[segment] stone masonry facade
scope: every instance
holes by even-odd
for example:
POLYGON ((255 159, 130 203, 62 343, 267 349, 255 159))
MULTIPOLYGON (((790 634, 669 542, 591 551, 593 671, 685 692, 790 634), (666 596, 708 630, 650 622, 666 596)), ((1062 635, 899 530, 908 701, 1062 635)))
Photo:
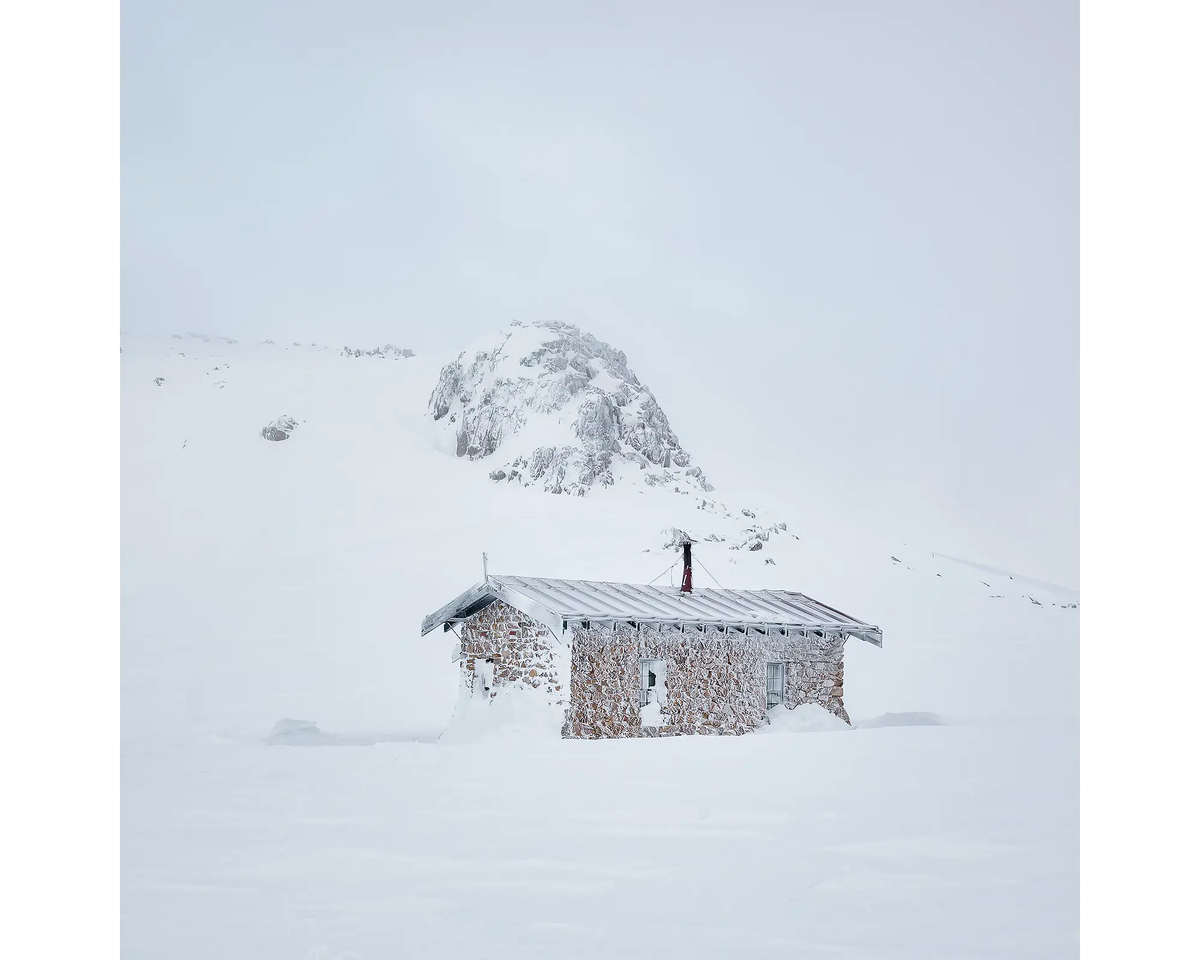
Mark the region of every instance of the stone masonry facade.
POLYGON ((577 629, 573 632, 569 707, 562 734, 574 738, 596 738, 749 733, 766 722, 766 664, 772 660, 785 663, 784 702, 789 709, 804 703, 815 703, 849 723, 842 697, 844 636, 815 637, 729 633, 710 630, 664 630, 623 626, 615 630, 605 627, 577 629), (662 726, 643 726, 639 702, 642 659, 662 660, 666 670, 662 726))
POLYGON ((843 670, 844 636, 763 635, 688 628, 662 630, 631 626, 575 628, 570 634, 569 651, 550 629, 500 600, 460 623, 461 652, 460 675, 467 692, 482 697, 475 663, 489 657, 493 660, 490 698, 502 689, 536 691, 549 703, 564 707, 563 737, 574 738, 648 737, 699 734, 744 734, 760 727, 766 720, 766 664, 772 661, 785 663, 784 702, 788 708, 814 702, 849 723, 843 700, 843 670), (660 726, 643 726, 640 705, 642 659, 664 661, 662 721, 660 726))
POLYGON ((549 701, 565 703, 569 691, 558 675, 555 652, 560 642, 546 627, 502 601, 496 601, 463 622, 460 630, 461 648, 460 676, 467 689, 480 696, 482 691, 476 690, 476 660, 493 659, 493 675, 490 696, 494 697, 499 688, 532 689, 541 691, 549 701))

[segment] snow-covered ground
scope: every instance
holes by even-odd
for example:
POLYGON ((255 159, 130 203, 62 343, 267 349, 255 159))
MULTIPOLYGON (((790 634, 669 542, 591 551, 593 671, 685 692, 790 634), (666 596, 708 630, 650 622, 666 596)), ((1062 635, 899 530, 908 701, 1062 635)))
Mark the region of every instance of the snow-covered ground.
POLYGON ((151 746, 126 749, 123 806, 123 932, 125 957, 373 958, 378 957, 745 957, 765 953, 796 957, 978 958, 1067 957, 1076 952, 1076 725, 1009 722, 722 738, 621 741, 502 740, 476 745, 382 744, 371 747, 276 747, 216 741, 185 750, 151 746))
POLYGON ((771 517, 756 507, 753 492, 721 489, 718 464, 703 464, 716 491, 620 483, 571 497, 489 480, 490 459, 459 460, 427 406, 446 357, 347 356, 340 346, 235 343, 183 334, 165 341, 122 337, 122 514, 123 952, 125 956, 358 958, 432 955, 738 957, 772 949, 785 955, 852 957, 1063 957, 1077 951, 1078 595, 937 552, 937 545, 888 543, 811 503, 771 517), (485 549, 492 572, 648 582, 678 559, 668 543, 672 526, 698 535, 696 585, 796 588, 884 628, 885 646, 847 645, 846 706, 859 729, 826 730, 797 716, 763 736, 593 743, 511 734, 436 743, 455 703, 450 635, 419 636, 420 618, 479 579, 485 549), (315 721, 323 736, 297 729, 304 747, 263 742, 282 718, 315 721), (736 549, 747 529, 782 524, 757 550, 736 549), (297 422, 287 441, 268 441, 260 430, 285 415, 297 422))

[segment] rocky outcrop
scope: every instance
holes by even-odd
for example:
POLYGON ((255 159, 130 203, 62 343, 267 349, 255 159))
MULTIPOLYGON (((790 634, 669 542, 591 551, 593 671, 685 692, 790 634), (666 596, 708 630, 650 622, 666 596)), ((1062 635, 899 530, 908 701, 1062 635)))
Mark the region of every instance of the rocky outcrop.
POLYGON ((276 441, 287 440, 298 424, 294 419, 288 416, 281 416, 261 429, 261 436, 267 440, 276 441))
MULTIPOLYGON (((366 350, 360 349, 353 349, 348 346, 343 346, 342 356, 355 358, 364 357, 392 358, 397 359, 410 358, 415 355, 411 349, 398 347, 390 343, 385 345, 366 350)), ((297 342, 294 346, 300 346, 297 342)))
POLYGON ((429 415, 453 435, 455 455, 472 461, 500 455, 505 459, 488 474, 494 480, 540 487, 550 492, 583 495, 595 487, 612 486, 623 472, 654 486, 669 485, 707 491, 713 489, 679 441, 657 401, 629 367, 624 353, 569 324, 546 322, 527 326, 519 323, 473 352, 465 352, 442 370, 429 401, 429 415))
POLYGON ((663 535, 667 538, 662 545, 662 549, 677 549, 686 543, 695 543, 693 539, 687 532, 675 527, 670 527, 661 531, 663 535))
MULTIPOLYGON (((700 533, 693 536, 682 530, 674 527, 664 529, 660 532, 667 538, 661 545, 662 549, 678 550, 685 541, 708 544, 725 544, 727 549, 739 551, 760 552, 770 540, 771 536, 789 532, 785 521, 767 525, 756 524, 741 530, 729 538, 716 532, 700 533)), ((754 514, 744 509, 741 514, 754 517, 754 514)))
MULTIPOLYGON (((758 551, 770 540, 771 534, 787 532, 787 523, 780 522, 768 526, 754 525, 741 531, 737 541, 730 545, 730 549, 758 551)), ((744 509, 743 514, 752 517, 756 515, 744 509)))

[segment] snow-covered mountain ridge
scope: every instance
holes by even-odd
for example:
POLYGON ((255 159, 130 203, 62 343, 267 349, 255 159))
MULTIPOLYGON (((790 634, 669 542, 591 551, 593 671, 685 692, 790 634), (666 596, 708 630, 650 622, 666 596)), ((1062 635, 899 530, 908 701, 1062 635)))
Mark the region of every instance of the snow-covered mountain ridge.
MULTIPOLYGON (((355 348, 345 345, 339 349, 344 357, 370 357, 394 359, 406 359, 415 355, 411 349, 399 347, 389 343, 367 349, 355 348)), ((212 335, 200 332, 189 332, 185 334, 172 334, 170 339, 182 341, 199 341, 199 343, 208 344, 215 342, 226 345, 235 345, 239 343, 237 339, 221 335, 212 335)), ((309 348, 329 351, 337 348, 312 342, 305 344, 293 340, 289 346, 283 345, 284 349, 297 348, 309 348)), ((276 342, 269 338, 256 342, 260 346, 277 346, 276 342)))
POLYGON ((540 488, 552 493, 584 495, 595 487, 610 487, 623 480, 652 486, 708 492, 713 489, 681 444, 656 399, 631 370, 625 354, 572 325, 556 322, 514 323, 508 330, 480 341, 443 368, 429 400, 429 415, 453 438, 456 456, 497 464, 490 474, 492 480, 540 488))

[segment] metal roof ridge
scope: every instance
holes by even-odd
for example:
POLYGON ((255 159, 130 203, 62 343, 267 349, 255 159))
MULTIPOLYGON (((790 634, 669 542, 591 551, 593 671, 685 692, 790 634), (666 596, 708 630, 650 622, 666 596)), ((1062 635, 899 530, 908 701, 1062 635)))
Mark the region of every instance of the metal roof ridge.
POLYGON ((455 606, 466 601, 463 609, 484 599, 485 594, 514 603, 519 599, 548 622, 598 620, 623 621, 686 625, 711 625, 773 629, 836 630, 881 645, 882 631, 879 626, 854 617, 796 590, 702 587, 685 594, 671 585, 644 584, 619 581, 530 577, 508 574, 493 574, 423 620, 423 633, 431 629, 436 619, 452 617, 455 606))

